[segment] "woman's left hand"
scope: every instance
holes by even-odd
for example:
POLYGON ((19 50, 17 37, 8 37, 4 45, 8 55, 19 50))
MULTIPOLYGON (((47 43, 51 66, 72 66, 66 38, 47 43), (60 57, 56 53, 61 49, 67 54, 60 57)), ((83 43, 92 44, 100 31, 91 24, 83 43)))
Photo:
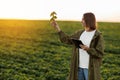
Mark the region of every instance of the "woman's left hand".
POLYGON ((86 51, 89 50, 89 47, 85 45, 80 45, 81 48, 86 51))

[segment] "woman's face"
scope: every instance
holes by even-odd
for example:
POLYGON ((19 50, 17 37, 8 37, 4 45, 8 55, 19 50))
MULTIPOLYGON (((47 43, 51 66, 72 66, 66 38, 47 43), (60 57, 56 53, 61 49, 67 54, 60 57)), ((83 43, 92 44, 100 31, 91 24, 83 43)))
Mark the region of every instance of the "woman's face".
POLYGON ((85 21, 83 16, 81 23, 83 24, 81 25, 85 27, 86 26, 85 21))

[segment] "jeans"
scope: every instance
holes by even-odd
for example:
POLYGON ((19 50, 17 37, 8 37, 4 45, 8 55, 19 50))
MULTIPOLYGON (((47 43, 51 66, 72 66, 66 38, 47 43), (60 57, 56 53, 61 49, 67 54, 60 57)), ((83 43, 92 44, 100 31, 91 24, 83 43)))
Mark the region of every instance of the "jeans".
POLYGON ((78 74, 78 80, 88 80, 88 69, 84 68, 79 68, 78 71, 79 69, 78 74))

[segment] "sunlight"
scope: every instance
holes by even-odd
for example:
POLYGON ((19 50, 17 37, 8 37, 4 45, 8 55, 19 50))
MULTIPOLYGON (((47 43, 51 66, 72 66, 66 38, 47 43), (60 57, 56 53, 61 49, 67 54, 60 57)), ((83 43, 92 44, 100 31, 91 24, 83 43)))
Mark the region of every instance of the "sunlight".
POLYGON ((83 13, 87 12, 91 12, 95 13, 96 16, 98 20, 102 20, 106 21, 107 20, 111 21, 112 20, 116 21, 120 21, 120 15, 119 17, 120 11, 120 9, 118 0, 109 0, 109 2, 104 0, 97 1, 95 0, 89 0, 91 1, 85 0, 53 0, 49 0, 51 1, 45 0, 3 0, 1 1, 0 2, 0 10, 1 10, 0 14, 0 18, 5 19, 36 19, 41 20, 39 19, 45 20, 43 19, 47 20, 50 19, 50 16, 49 16, 52 11, 56 11, 57 12, 58 20, 81 20, 83 13))

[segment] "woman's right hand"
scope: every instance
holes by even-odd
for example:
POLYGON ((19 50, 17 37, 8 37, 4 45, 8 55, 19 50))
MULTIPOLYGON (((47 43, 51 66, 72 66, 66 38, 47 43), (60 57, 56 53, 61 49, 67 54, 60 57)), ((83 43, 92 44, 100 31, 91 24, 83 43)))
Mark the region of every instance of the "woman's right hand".
POLYGON ((61 30, 59 26, 56 21, 52 21, 51 24, 59 33, 61 30))

